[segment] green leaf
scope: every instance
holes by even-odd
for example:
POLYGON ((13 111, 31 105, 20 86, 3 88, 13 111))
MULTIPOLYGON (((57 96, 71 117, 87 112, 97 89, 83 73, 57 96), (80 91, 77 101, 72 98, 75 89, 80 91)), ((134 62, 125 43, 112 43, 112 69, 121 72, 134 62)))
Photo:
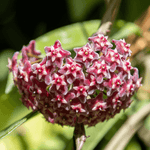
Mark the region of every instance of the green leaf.
POLYGON ((94 1, 90 0, 67 0, 67 3, 69 11, 70 18, 72 21, 76 21, 85 20, 85 19, 92 11, 94 7, 98 5, 102 2, 104 1, 100 0, 92 0, 94 1))
POLYGON ((150 130, 150 115, 145 119, 144 124, 146 129, 150 130))
POLYGON ((6 86, 5 90, 5 94, 7 94, 11 92, 14 86, 14 84, 12 72, 10 73, 9 73, 6 86))
POLYGON ((3 81, 7 76, 8 72, 8 68, 6 67, 8 63, 8 57, 12 57, 14 51, 11 49, 4 49, 0 54, 0 69, 1 73, 0 74, 0 81, 3 81))
MULTIPOLYGON (((84 33, 82 23, 77 23, 70 25, 59 28, 45 34, 36 39, 36 48, 40 50, 43 54, 45 54, 44 49, 45 46, 49 46, 53 45, 56 40, 59 40, 61 42, 63 49, 67 49, 70 50, 74 48, 75 47, 82 46, 87 43, 87 38, 84 33)), ((93 23, 95 22, 93 21, 92 21, 93 23)))
POLYGON ((111 36, 111 39, 115 39, 118 40, 124 38, 125 38, 130 35, 134 33, 134 34, 138 34, 139 35, 141 31, 140 32, 140 28, 134 23, 128 22, 126 23, 125 23, 123 27, 117 32, 111 36))
POLYGON ((1 131, 0 132, 0 139, 4 138, 5 136, 9 134, 14 130, 21 125, 34 116, 38 114, 36 110, 35 112, 32 112, 24 117, 18 121, 17 121, 5 129, 1 131))
POLYGON ((138 139, 137 141, 134 137, 128 144, 125 149, 126 150, 142 150, 141 146, 138 141, 138 139))

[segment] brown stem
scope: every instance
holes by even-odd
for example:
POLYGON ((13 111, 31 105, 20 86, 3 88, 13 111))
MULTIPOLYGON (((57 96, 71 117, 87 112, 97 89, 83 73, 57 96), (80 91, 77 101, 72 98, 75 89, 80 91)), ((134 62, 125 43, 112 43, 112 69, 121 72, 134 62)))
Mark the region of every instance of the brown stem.
POLYGON ((106 0, 107 6, 106 4, 107 8, 107 9, 102 19, 100 27, 96 33, 97 34, 103 33, 104 35, 108 34, 109 31, 110 33, 110 28, 112 24, 113 24, 115 19, 118 12, 119 7, 121 2, 121 0, 106 0))
POLYGON ((106 9, 108 8, 110 1, 111 0, 103 0, 105 1, 106 9))
POLYGON ((74 131, 74 139, 73 137, 74 143, 74 150, 81 150, 83 146, 84 142, 85 144, 86 138, 85 132, 84 125, 83 123, 80 124, 76 123, 74 131))

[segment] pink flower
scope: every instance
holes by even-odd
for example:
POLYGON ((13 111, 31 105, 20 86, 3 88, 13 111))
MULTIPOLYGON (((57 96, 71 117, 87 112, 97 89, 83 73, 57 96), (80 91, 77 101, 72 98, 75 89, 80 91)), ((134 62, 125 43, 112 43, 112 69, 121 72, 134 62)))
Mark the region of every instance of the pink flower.
POLYGON ((92 74, 93 73, 96 77, 97 83, 101 84, 103 81, 104 76, 106 78, 110 78, 110 75, 109 70, 110 66, 107 65, 104 60, 102 61, 95 61, 91 67, 89 68, 88 68, 87 72, 92 74))
POLYGON ((99 55, 93 51, 93 50, 90 45, 91 44, 86 44, 86 45, 80 48, 75 48, 74 50, 76 53, 76 55, 74 59, 75 59, 75 61, 79 62, 84 64, 87 69, 90 65, 91 63, 92 62, 100 57, 99 56, 99 55))
POLYGON ((99 93, 99 95, 95 98, 88 100, 88 103, 92 110, 97 111, 95 110, 106 111, 107 105, 107 104, 103 99, 103 93, 99 93))
POLYGON ((85 84, 89 87, 87 90, 89 95, 93 94, 97 88, 98 90, 99 88, 99 87, 96 80, 95 76, 91 74, 89 74, 85 80, 85 84))
POLYGON ((92 42, 94 50, 96 51, 100 51, 105 54, 107 53, 107 49, 112 47, 113 46, 108 40, 107 41, 108 37, 103 35, 104 34, 98 34, 97 36, 89 37, 88 40, 92 42))
POLYGON ((77 96, 75 97, 79 97, 79 98, 84 104, 86 101, 86 97, 88 96, 87 91, 87 90, 89 87, 88 86, 80 85, 79 86, 75 86, 73 87, 75 95, 77 96))
POLYGON ((60 67, 62 66, 64 58, 65 58, 70 55, 71 55, 71 53, 67 51, 62 49, 61 44, 58 40, 54 43, 54 46, 49 47, 45 47, 45 53, 46 51, 47 60, 50 61, 46 63, 49 64, 55 63, 57 67, 61 68, 60 67))
POLYGON ((68 89, 65 77, 64 75, 59 75, 56 73, 54 73, 52 77, 52 79, 50 83, 50 89, 48 90, 51 90, 55 92, 58 92, 59 91, 65 95, 67 94, 68 90, 68 89))
POLYGON ((9 57, 8 62, 8 66, 10 73, 12 70, 13 75, 13 79, 16 80, 17 76, 18 69, 17 58, 19 54, 19 52, 15 52, 12 58, 12 61, 9 57))
POLYGON ((33 74, 36 74, 38 79, 41 80, 43 76, 46 76, 47 75, 47 71, 46 70, 45 65, 41 65, 40 63, 36 63, 32 65, 32 70, 33 74))
POLYGON ((87 112, 85 105, 81 103, 79 99, 77 98, 71 101, 71 108, 77 113, 83 113, 87 112))
POLYGON ((79 78, 80 79, 84 78, 82 79, 86 78, 84 77, 84 73, 83 73, 81 65, 77 63, 71 58, 67 58, 66 60, 66 64, 61 68, 60 67, 59 73, 64 74, 66 76, 67 80, 68 83, 70 84, 74 83, 72 82, 76 80, 75 79, 79 78))
POLYGON ((112 40, 113 44, 114 42, 116 46, 116 48, 120 54, 124 56, 124 58, 126 58, 132 55, 130 54, 132 53, 130 49, 130 44, 127 44, 123 38, 123 40, 119 39, 121 40, 112 40))
POLYGON ((93 126, 108 119, 112 118, 123 109, 128 108, 132 102, 131 98, 141 85, 142 78, 139 78, 138 69, 131 66, 130 60, 126 58, 131 54, 129 47, 124 40, 113 41, 117 48, 111 49, 112 45, 103 34, 98 35, 89 38, 89 43, 80 48, 75 48, 76 55, 75 58, 71 58, 71 53, 63 49, 59 41, 56 41, 53 46, 45 47, 46 56, 43 58, 35 48, 35 41, 31 41, 28 46, 24 46, 22 49, 22 58, 18 60, 18 51, 14 54, 13 58, 8 60, 9 71, 13 73, 13 79, 15 84, 18 88, 21 98, 22 103, 28 108, 30 107, 34 110, 37 110, 42 113, 48 122, 64 125, 75 126, 76 123, 83 123, 84 125, 93 126), (99 51, 103 53, 99 56, 99 51), (131 71, 135 71, 132 76, 131 71))

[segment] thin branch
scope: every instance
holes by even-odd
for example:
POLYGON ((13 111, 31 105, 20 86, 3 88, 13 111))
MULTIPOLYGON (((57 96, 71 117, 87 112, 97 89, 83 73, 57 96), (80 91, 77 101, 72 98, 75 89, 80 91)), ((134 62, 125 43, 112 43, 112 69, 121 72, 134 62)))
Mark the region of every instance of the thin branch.
POLYGON ((110 1, 111 0, 104 0, 105 2, 106 8, 108 8, 110 1))
POLYGON ((150 114, 150 103, 145 106, 139 111, 135 114, 130 117, 122 126, 107 145, 104 150, 115 150, 113 149, 118 150, 119 148, 119 150, 123 149, 134 134, 138 129, 142 126, 143 120, 146 116, 150 114))
POLYGON ((122 0, 106 0, 107 6, 106 4, 107 8, 107 9, 102 19, 102 21, 100 27, 96 33, 96 34, 103 33, 104 35, 108 34, 109 31, 110 33, 110 28, 112 24, 113 24, 118 12, 121 1, 122 0))

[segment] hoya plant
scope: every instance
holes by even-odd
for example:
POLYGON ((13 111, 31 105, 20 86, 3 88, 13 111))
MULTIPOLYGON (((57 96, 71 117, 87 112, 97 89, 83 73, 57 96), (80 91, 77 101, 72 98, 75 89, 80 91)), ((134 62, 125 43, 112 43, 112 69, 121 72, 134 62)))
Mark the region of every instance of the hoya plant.
MULTIPOLYGON (((13 75, 13 80, 16 87, 17 87, 20 94, 22 103, 28 108, 32 108, 33 112, 37 112, 42 113, 45 119, 52 124, 58 124, 62 126, 69 126, 74 127, 74 149, 80 150, 86 141, 87 137, 85 131, 84 126, 90 127, 102 122, 106 121, 112 118, 122 110, 124 110, 129 107, 132 101, 131 97, 135 94, 141 85, 142 78, 139 78, 139 73, 137 68, 132 66, 129 58, 131 55, 130 45, 123 39, 118 40, 114 39, 110 40, 108 32, 113 21, 108 17, 114 9, 110 7, 107 11, 98 30, 94 34, 87 38, 87 43, 80 47, 74 47, 72 51, 65 50, 61 44, 62 41, 56 40, 53 45, 44 45, 42 50, 37 49, 35 40, 30 41, 28 45, 22 47, 21 52, 15 52, 12 59, 8 59, 8 66, 9 70, 13 75), (44 56, 40 51, 44 50, 45 52, 44 56)), ((117 4, 113 3, 110 6, 117 4)))

